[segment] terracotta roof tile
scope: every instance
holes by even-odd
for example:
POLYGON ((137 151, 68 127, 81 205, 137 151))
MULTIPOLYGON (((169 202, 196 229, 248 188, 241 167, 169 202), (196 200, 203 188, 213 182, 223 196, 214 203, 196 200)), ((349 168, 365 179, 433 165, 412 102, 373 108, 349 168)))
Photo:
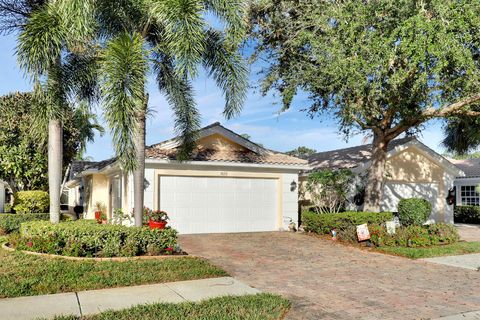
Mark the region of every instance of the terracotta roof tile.
MULTIPOLYGON (((264 154, 258 154, 252 151, 230 151, 207 149, 197 149, 193 151, 190 161, 224 161, 228 162, 251 163, 265 164, 306 165, 308 161, 269 150, 264 154)), ((146 149, 146 158, 155 159, 162 159, 175 160, 177 155, 177 149, 164 149, 154 146, 153 146, 146 149)))

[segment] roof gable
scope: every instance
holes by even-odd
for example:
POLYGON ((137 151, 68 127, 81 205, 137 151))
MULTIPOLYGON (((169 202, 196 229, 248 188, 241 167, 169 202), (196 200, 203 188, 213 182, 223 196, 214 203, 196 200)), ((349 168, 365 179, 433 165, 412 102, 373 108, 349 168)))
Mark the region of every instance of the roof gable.
MULTIPOLYGON (((268 150, 257 144, 228 129, 224 127, 218 122, 216 122, 199 130, 197 133, 197 141, 201 140, 206 137, 214 135, 219 135, 243 147, 256 153, 260 154, 268 152, 268 150)), ((181 141, 179 137, 176 137, 169 140, 155 144, 149 147, 153 147, 163 149, 173 149, 178 147, 181 145, 181 141)))
MULTIPOLYGON (((360 171, 369 167, 371 163, 372 149, 372 143, 364 145, 348 148, 318 153, 311 156, 308 160, 312 169, 343 169, 341 168, 355 169, 355 171, 360 171)), ((457 176, 462 176, 463 172, 449 161, 413 137, 407 137, 405 138, 392 140, 388 146, 387 153, 387 157, 390 158, 410 147, 413 147, 418 149, 432 161, 457 176)))
MULTIPOLYGON (((197 147, 193 150, 190 161, 238 162, 242 163, 261 164, 298 165, 307 166, 306 160, 290 156, 282 153, 267 149, 255 143, 224 127, 217 122, 201 129, 197 132, 197 147)), ((178 137, 150 146, 146 148, 146 158, 150 159, 165 160, 176 160, 178 148, 181 144, 181 140, 178 137)))

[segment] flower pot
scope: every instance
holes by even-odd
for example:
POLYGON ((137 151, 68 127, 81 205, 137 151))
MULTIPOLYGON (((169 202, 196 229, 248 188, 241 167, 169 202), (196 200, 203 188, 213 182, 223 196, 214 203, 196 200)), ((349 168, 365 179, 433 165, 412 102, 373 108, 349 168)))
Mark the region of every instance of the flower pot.
POLYGON ((150 229, 164 229, 167 223, 166 221, 162 221, 158 222, 150 220, 149 221, 149 225, 150 229))

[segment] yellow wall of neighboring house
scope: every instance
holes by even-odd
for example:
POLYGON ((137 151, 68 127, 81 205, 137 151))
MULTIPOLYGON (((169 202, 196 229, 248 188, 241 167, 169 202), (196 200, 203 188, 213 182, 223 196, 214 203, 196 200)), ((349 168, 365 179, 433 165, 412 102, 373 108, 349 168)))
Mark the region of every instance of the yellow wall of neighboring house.
MULTIPOLYGON (((427 156, 419 149, 413 146, 411 146, 387 159, 385 171, 385 182, 397 183, 438 183, 437 207, 440 212, 440 217, 444 216, 446 205, 444 200, 447 192, 444 180, 446 172, 444 168, 440 166, 434 161, 427 156)), ((300 202, 306 205, 310 204, 311 196, 306 192, 305 188, 307 177, 302 175, 299 180, 300 184, 299 195, 300 202)))
POLYGON ((430 159, 417 149, 413 147, 410 147, 388 159, 386 164, 385 177, 386 181, 413 182, 439 182, 443 180, 444 169, 430 159))

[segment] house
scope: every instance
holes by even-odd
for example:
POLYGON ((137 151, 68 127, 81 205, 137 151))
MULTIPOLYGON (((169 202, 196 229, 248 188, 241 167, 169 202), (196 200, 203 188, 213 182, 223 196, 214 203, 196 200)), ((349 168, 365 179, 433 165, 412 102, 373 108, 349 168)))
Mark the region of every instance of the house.
MULTIPOLYGON (((396 212, 399 200, 403 198, 419 197, 427 199, 432 205, 432 215, 428 221, 453 223, 453 205, 448 203, 447 196, 455 183, 455 179, 465 175, 462 170, 415 138, 408 137, 391 141, 387 151, 387 160, 384 181, 383 192, 381 196, 381 211, 387 211, 396 212)), ((308 158, 312 170, 349 168, 356 176, 355 184, 361 187, 371 162, 372 144, 368 144, 360 146, 318 153, 308 158)), ((349 210, 362 210, 362 204, 354 201, 355 191, 352 191, 349 201, 349 210)))
MULTIPOLYGON (((298 176, 301 171, 308 169, 307 161, 267 149, 248 140, 217 122, 201 129, 197 136, 196 147, 189 161, 180 162, 176 160, 180 140, 175 138, 150 146, 146 148, 146 160, 144 202, 148 208, 165 210, 170 216, 169 224, 183 234, 200 233, 235 232, 268 231, 287 229, 290 222, 297 222, 298 212, 298 176)), ((72 164, 72 175, 66 185, 69 189, 69 205, 72 211, 75 206, 84 206, 86 218, 94 218, 95 204, 100 201, 107 207, 108 215, 112 215, 114 209, 121 208, 125 212, 130 212, 134 206, 133 199, 133 176, 124 172, 115 158, 99 162, 85 162, 72 164)))
POLYGON ((464 172, 464 176, 460 176, 456 178, 454 184, 456 192, 455 200, 456 206, 467 205, 473 205, 480 206, 480 194, 478 191, 478 187, 480 184, 480 159, 470 159, 460 160, 450 159, 451 162, 464 172))

